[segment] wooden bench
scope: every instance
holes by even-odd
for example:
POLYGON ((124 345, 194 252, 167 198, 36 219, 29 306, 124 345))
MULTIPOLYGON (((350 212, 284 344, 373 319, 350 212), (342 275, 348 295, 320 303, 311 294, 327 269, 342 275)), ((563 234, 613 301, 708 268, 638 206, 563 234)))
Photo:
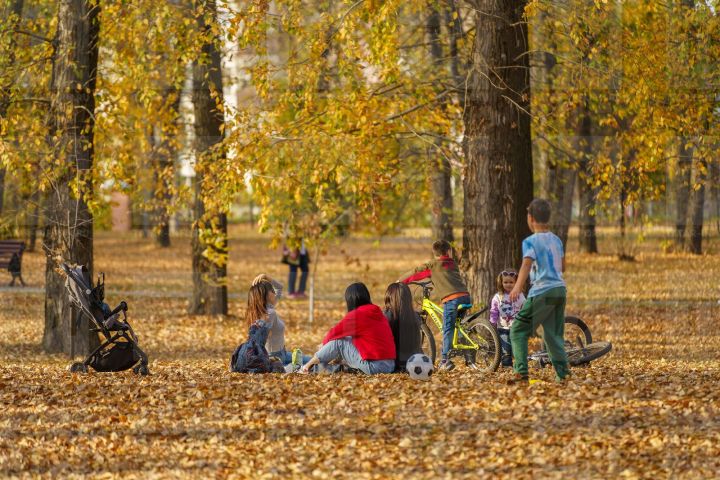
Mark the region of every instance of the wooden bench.
POLYGON ((21 270, 22 254, 25 248, 25 243, 20 240, 0 240, 0 269, 6 269, 12 276, 12 280, 8 286, 15 286, 15 279, 19 279, 22 286, 26 286, 21 274, 21 270))

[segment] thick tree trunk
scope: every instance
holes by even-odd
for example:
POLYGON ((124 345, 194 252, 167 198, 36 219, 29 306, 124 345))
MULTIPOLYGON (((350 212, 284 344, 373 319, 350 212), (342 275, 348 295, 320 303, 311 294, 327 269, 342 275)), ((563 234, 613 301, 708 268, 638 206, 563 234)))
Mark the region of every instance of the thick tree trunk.
POLYGON ((691 253, 699 255, 702 254, 702 238, 704 219, 705 192, 707 173, 707 162, 700 160, 697 165, 695 180, 696 187, 692 196, 692 213, 691 217, 692 223, 692 227, 690 235, 689 249, 691 253))
MULTIPOLYGON (((218 260, 218 256, 224 256, 227 251, 227 223, 226 214, 219 212, 207 212, 203 200, 203 175, 206 164, 225 152, 213 147, 223 141, 222 129, 224 122, 224 113, 217 105, 223 105, 223 91, 220 53, 217 46, 217 39, 210 35, 211 26, 207 22, 204 15, 198 15, 198 29, 208 38, 202 48, 201 61, 196 61, 193 68, 193 97, 197 159, 196 164, 194 218, 192 233, 192 260, 193 294, 189 310, 190 314, 227 314, 226 260, 218 260), (212 229, 215 235, 221 237, 219 242, 206 243, 201 236, 201 230, 212 229), (209 258, 203 254, 208 248, 214 255, 209 258)), ((213 24, 217 21, 217 12, 214 0, 205 1, 205 13, 213 24)))
POLYGON ((676 214, 675 243, 676 249, 681 250, 685 247, 685 235, 687 224, 691 187, 691 181, 693 148, 687 145, 687 139, 682 138, 679 149, 676 176, 676 189, 676 214))
POLYGON ((55 171, 53 189, 48 196, 47 219, 43 240, 50 253, 46 265, 44 349, 49 352, 63 352, 72 355, 87 355, 98 343, 98 335, 90 333, 86 317, 76 327, 74 310, 70 304, 64 286, 64 278, 57 273, 58 261, 62 261, 85 265, 92 274, 93 264, 93 219, 86 202, 91 193, 91 172, 93 161, 94 97, 97 71, 99 28, 99 7, 91 0, 63 0, 59 2, 56 44, 52 71, 51 134, 58 139, 55 148, 57 170, 55 171), (78 195, 72 194, 73 187, 78 189, 78 195))
MULTIPOLYGON (((438 239, 443 239, 453 243, 453 203, 451 183, 451 166, 449 161, 443 154, 441 140, 435 140, 435 147, 428 148, 427 154, 430 161, 429 166, 431 170, 432 196, 431 203, 433 238, 438 239)), ((443 50, 440 42, 441 18, 439 11, 433 6, 431 6, 426 25, 426 30, 429 40, 433 71, 441 70, 445 61, 443 57, 443 50)))
POLYGON ((529 110, 530 101, 527 26, 523 18, 526 2, 517 0, 481 0, 475 13, 475 38, 472 59, 472 74, 469 80, 464 121, 464 143, 466 159, 466 169, 464 179, 464 243, 462 265, 467 275, 471 294, 476 302, 488 302, 495 290, 494 277, 505 267, 519 267, 521 260, 521 242, 529 233, 526 218, 526 209, 533 196, 533 178, 529 110))

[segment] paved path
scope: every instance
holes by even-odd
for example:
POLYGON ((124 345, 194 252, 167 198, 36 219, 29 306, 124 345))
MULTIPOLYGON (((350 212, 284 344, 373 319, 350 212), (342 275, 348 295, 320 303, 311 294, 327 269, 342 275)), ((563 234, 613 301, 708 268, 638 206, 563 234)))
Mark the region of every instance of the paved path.
MULTIPOLYGON (((701 301, 683 299, 673 300, 664 299, 660 300, 647 299, 641 300, 626 299, 604 300, 571 300, 572 304, 578 306, 589 306, 626 307, 630 306, 655 307, 676 307, 683 306, 708 307, 720 306, 720 300, 699 300, 701 301)), ((174 298, 189 299, 191 295, 187 292, 172 291, 174 292, 142 290, 113 291, 110 298, 174 298)), ((44 295, 44 288, 33 286, 26 287, 0 287, 0 294, 29 295, 44 295)), ((332 294, 315 296, 317 301, 336 301, 340 302, 344 300, 342 295, 332 294)), ((232 299, 247 299, 247 293, 229 293, 228 297, 232 299)), ((285 302, 293 302, 286 299, 285 302)))

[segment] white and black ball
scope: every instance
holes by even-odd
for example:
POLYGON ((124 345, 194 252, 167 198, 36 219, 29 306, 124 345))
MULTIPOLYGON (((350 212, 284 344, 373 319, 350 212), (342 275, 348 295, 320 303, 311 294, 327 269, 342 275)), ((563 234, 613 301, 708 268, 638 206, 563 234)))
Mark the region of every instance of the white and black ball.
POLYGON ((413 354, 408 360, 406 364, 406 368, 411 378, 415 380, 421 380, 426 381, 430 379, 434 369, 431 359, 426 354, 413 354))

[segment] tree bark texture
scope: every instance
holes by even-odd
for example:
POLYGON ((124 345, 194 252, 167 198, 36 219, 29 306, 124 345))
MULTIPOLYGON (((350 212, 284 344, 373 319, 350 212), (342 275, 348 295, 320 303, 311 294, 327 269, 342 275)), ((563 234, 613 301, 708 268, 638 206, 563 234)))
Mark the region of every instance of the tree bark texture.
POLYGON ((99 8, 96 2, 89 0, 63 0, 59 2, 55 53, 53 59, 51 113, 51 136, 56 137, 53 190, 48 194, 46 224, 44 232, 44 243, 50 254, 46 263, 45 314, 44 349, 49 352, 63 352, 72 355, 86 355, 99 344, 97 335, 90 333, 86 317, 76 327, 75 318, 77 312, 71 307, 64 285, 65 278, 57 273, 58 262, 62 261, 85 265, 92 274, 93 264, 93 219, 86 203, 87 196, 92 193, 91 172, 93 162, 94 96, 96 83, 99 31, 99 8), (72 193, 73 188, 78 191, 78 196, 72 193))
MULTIPOLYGON (((449 160, 443 153, 441 140, 437 139, 434 147, 430 147, 427 152, 431 177, 432 191, 431 208, 433 237, 451 242, 454 240, 453 229, 453 204, 451 180, 452 171, 449 160)), ((428 35, 433 71, 442 70, 445 63, 442 46, 440 41, 441 27, 441 16, 436 7, 431 5, 426 24, 426 31, 428 35)))
POLYGON ((704 160, 700 160, 697 165, 695 179, 695 188, 692 195, 692 212, 691 216, 692 226, 690 234, 689 249, 691 253, 699 255, 702 254, 702 240, 704 217, 705 194, 707 174, 707 162, 704 160))
POLYGON ((475 13, 475 36, 464 121, 464 144, 466 160, 466 169, 464 177, 464 233, 462 265, 467 275, 468 285, 475 302, 487 303, 495 291, 495 276, 506 267, 519 267, 521 260, 521 241, 530 233, 527 223, 526 209, 533 196, 533 177, 529 109, 530 101, 527 26, 523 18, 525 1, 495 0, 481 0, 475 13))
POLYGON ((675 244, 677 250, 682 250, 685 246, 685 234, 687 225, 691 188, 691 181, 693 150, 691 146, 687 145, 688 140, 683 138, 680 145, 678 155, 677 169, 675 181, 676 203, 675 244))
MULTIPOLYGON (((212 148, 223 141, 222 127, 224 123, 223 102, 223 88, 221 70, 221 58, 218 46, 218 40, 210 32, 210 27, 204 15, 198 15, 198 29, 206 36, 200 59, 196 60, 193 67, 193 100, 195 121, 194 128, 197 160, 196 164, 194 218, 192 233, 192 265, 193 293, 189 309, 190 314, 227 314, 226 262, 212 261, 203 254, 208 249, 221 254, 227 252, 227 219, 225 214, 220 212, 207 212, 203 200, 203 177, 204 165, 223 153, 219 148, 212 148), (214 233, 222 238, 219 243, 207 244, 201 236, 201 231, 211 227, 214 233)), ((211 22, 216 22, 217 12, 214 0, 210 0, 205 3, 205 14, 209 16, 211 22)))

